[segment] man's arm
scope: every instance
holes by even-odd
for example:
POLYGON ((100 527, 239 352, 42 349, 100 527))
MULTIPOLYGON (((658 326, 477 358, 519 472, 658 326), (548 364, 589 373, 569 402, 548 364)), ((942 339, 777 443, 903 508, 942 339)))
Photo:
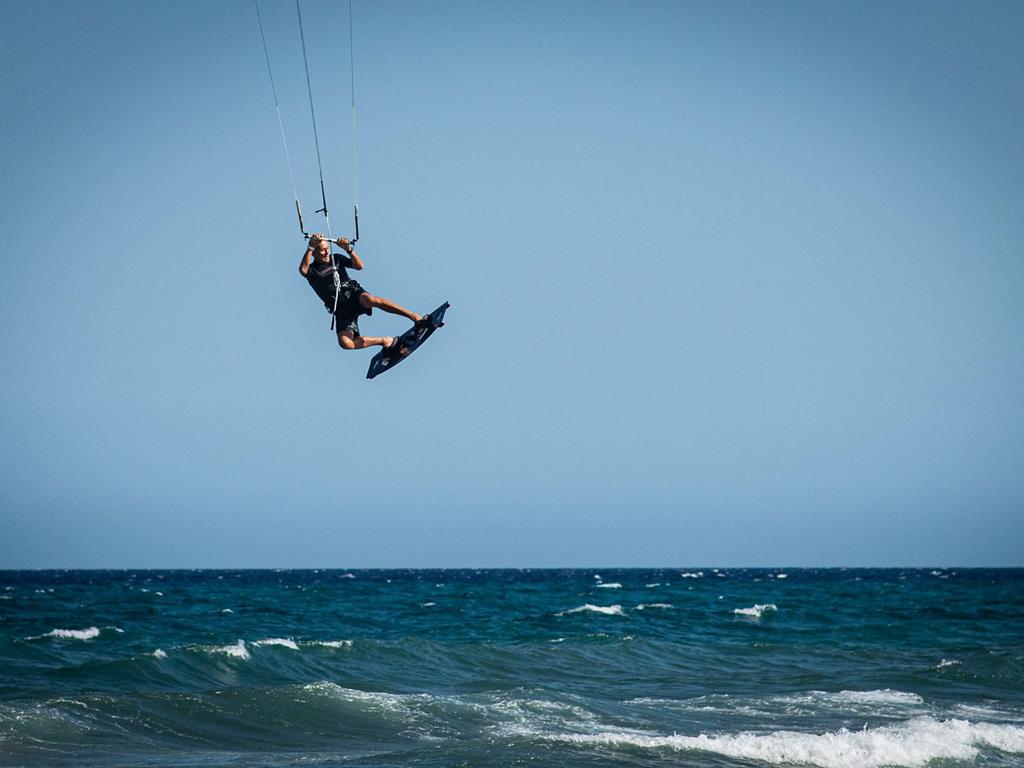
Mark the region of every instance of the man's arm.
POLYGON ((311 239, 307 245, 307 248, 300 262, 299 269, 300 274, 304 277, 308 274, 309 267, 313 260, 313 239, 311 239))
POLYGON ((355 270, 363 270, 364 264, 356 252, 348 239, 340 236, 335 242, 347 253, 351 260, 351 268, 355 270))

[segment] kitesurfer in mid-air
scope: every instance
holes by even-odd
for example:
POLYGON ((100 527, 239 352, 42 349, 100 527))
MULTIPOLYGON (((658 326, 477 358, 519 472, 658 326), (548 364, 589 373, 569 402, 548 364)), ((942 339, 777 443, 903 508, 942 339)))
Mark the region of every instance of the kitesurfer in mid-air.
POLYGON ((339 237, 333 242, 345 251, 345 255, 331 253, 331 242, 318 233, 311 236, 306 250, 300 263, 299 271, 333 315, 339 344, 344 350, 361 349, 373 346, 390 347, 396 342, 396 336, 368 337, 360 335, 358 317, 363 314, 370 315, 374 308, 406 317, 416 323, 421 321, 421 316, 387 299, 372 295, 363 289, 358 282, 348 276, 347 269, 362 270, 364 264, 347 238, 339 237), (337 296, 335 274, 337 273, 337 296))

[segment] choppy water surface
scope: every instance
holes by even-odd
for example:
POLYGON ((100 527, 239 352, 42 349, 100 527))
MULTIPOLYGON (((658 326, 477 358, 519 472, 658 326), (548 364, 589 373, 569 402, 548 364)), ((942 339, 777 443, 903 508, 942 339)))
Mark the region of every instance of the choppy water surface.
POLYGON ((791 765, 851 768, 894 766, 1024 766, 1024 570, 763 570, 668 569, 591 571, 0 571, 0 765, 333 766, 746 766, 791 765))

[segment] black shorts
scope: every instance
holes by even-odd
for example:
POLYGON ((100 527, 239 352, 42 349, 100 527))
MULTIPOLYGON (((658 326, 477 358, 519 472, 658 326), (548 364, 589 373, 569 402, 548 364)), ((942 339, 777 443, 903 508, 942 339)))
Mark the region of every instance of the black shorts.
POLYGON ((355 281, 347 281, 342 283, 335 313, 335 329, 338 334, 347 331, 351 332, 357 338, 360 334, 358 322, 358 316, 364 314, 368 315, 372 314, 372 308, 365 308, 359 300, 361 295, 367 292, 355 281))

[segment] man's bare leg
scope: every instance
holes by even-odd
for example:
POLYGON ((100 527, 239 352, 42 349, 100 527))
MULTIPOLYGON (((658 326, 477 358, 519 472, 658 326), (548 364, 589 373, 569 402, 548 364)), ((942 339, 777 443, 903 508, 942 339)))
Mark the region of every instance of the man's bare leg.
POLYGON ((362 293, 359 297, 360 302, 364 308, 377 308, 390 313, 403 316, 415 322, 420 320, 421 316, 385 298, 374 296, 368 293, 362 293))
POLYGON ((367 337, 363 336, 355 337, 351 331, 345 331, 338 334, 338 339, 339 345, 345 350, 362 349, 373 346, 377 346, 386 347, 393 343, 394 337, 387 336, 383 337, 367 337))
MULTIPOLYGON (((373 346, 379 346, 386 348, 392 345, 397 339, 397 337, 386 336, 384 337, 363 337, 365 336, 354 337, 350 331, 346 331, 338 334, 339 345, 345 350, 364 349, 373 346)), ((404 347, 399 351, 403 357, 409 354, 409 348, 404 347)))

